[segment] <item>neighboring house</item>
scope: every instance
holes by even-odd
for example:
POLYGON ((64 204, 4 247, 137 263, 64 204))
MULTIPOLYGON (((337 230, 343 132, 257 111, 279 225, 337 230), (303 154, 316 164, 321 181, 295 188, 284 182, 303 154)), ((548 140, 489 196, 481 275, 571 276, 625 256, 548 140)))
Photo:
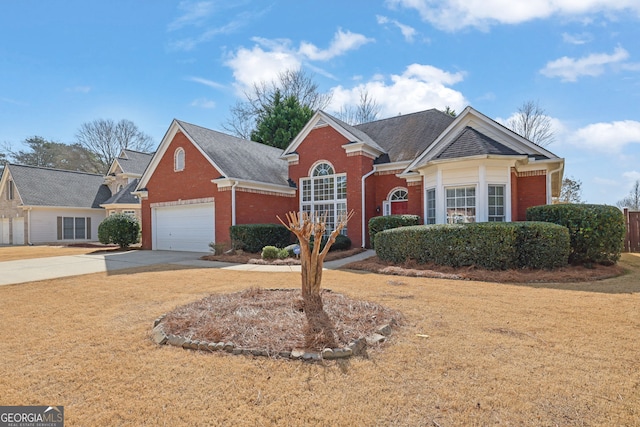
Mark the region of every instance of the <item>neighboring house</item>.
POLYGON ((99 206, 111 196, 109 189, 104 183, 104 175, 11 164, 7 164, 0 180, 0 243, 17 245, 41 243, 67 243, 97 240, 97 227, 105 217, 105 210, 99 206))
POLYGON ((120 154, 113 162, 105 177, 105 183, 110 189, 113 196, 100 205, 106 210, 107 216, 117 213, 123 213, 131 215, 141 220, 140 205, 140 200, 132 193, 136 188, 140 177, 141 177, 153 156, 153 154, 139 152, 127 149, 123 149, 120 154))
POLYGON ((79 242, 97 241, 97 230, 100 223, 106 216, 116 212, 123 212, 140 218, 140 201, 131 193, 137 184, 152 155, 124 149, 113 163, 107 176, 80 172, 11 164, 7 164, 0 179, 0 244, 20 245, 25 244, 57 243, 64 244, 79 242))
POLYGON ((355 246, 368 246, 367 224, 370 217, 400 213, 418 214, 426 224, 443 223, 525 220, 526 207, 551 203, 551 198, 559 195, 565 160, 525 139, 468 106, 460 115, 455 118, 434 109, 353 126, 349 125, 322 111, 318 111, 284 151, 176 120, 172 122, 149 166, 140 180, 136 194, 142 198, 142 248, 200 251, 208 251, 210 242, 229 242, 229 227, 234 224, 257 223, 277 223, 289 210, 326 214, 329 226, 333 226, 344 212, 356 210, 345 231, 355 246))

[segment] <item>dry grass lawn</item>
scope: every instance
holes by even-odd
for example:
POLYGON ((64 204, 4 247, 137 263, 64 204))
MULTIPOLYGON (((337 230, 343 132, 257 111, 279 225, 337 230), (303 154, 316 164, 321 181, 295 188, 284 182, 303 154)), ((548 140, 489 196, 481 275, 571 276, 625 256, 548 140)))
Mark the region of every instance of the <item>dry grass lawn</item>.
POLYGON ((470 425, 533 425, 537 426, 640 425, 640 257, 624 255, 621 263, 630 273, 600 282, 526 285, 391 276, 341 271, 326 271, 323 284, 336 292, 386 305, 405 314, 405 324, 384 348, 369 350, 369 357, 322 364, 181 350, 175 347, 154 345, 149 338, 153 320, 176 307, 212 294, 227 293, 251 287, 275 288, 300 286, 298 273, 262 273, 205 269, 169 269, 160 265, 151 269, 92 275, 0 287, 0 310, 4 335, 0 345, 0 405, 64 405, 67 424, 84 426, 275 425, 449 426, 470 425))
MULTIPOLYGON (((43 245, 36 246, 0 246, 0 262, 5 261, 11 261, 25 259, 33 259, 37 258, 50 257, 74 255, 79 255, 92 253, 98 250, 103 250, 103 248, 97 247, 73 247, 65 246, 43 245)), ((104 247, 110 249, 114 249, 111 247, 104 247)))

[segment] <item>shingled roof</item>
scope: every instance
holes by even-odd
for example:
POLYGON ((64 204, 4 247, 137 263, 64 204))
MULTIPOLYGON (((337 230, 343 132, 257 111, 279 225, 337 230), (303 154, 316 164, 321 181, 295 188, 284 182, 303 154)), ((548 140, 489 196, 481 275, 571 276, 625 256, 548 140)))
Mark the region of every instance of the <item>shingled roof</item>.
POLYGON ((123 188, 107 200, 101 204, 105 205, 118 204, 139 204, 139 200, 135 195, 131 194, 136 188, 139 181, 138 179, 133 180, 123 188))
POLYGON ((439 135, 450 125, 455 118, 436 109, 428 110, 357 125, 355 128, 369 136, 373 140, 389 155, 389 161, 394 162, 413 160, 430 145, 434 142, 439 135))
POLYGON ((153 156, 153 153, 144 153, 128 149, 124 149, 116 160, 125 174, 142 175, 151 160, 153 156))
POLYGON ((467 126, 448 144, 432 157, 435 159, 450 159, 482 155, 517 155, 521 154, 516 151, 468 126, 467 126))
POLYGON ((108 187, 103 184, 104 176, 100 174, 93 174, 81 172, 12 164, 8 164, 8 167, 15 186, 25 206, 47 206, 93 208, 99 208, 101 204, 111 197, 111 193, 108 187))
POLYGON ((288 186, 288 163, 281 159, 282 150, 274 147, 243 139, 181 121, 175 120, 191 139, 195 143, 214 161, 226 178, 247 180, 288 186))

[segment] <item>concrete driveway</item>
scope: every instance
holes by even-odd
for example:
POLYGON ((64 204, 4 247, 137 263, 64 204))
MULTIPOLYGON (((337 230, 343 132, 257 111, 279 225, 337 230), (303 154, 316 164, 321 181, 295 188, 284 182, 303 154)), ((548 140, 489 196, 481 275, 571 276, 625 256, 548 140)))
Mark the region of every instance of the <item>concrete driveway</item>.
POLYGON ((132 251, 39 258, 0 262, 0 285, 5 285, 101 272, 110 272, 135 267, 140 267, 161 264, 169 264, 188 265, 203 268, 207 267, 216 268, 227 266, 223 263, 199 260, 200 257, 209 253, 165 251, 130 250, 132 251))
MULTIPOLYGON (((129 268, 163 264, 169 264, 187 266, 199 268, 220 268, 234 270, 272 272, 300 272, 300 265, 286 266, 246 264, 237 264, 200 260, 199 258, 210 253, 167 251, 131 250, 131 251, 51 257, 0 262, 0 286, 101 272, 112 272, 129 268)), ((327 262, 324 265, 325 269, 338 269, 351 262, 361 260, 376 254, 372 249, 350 257, 327 262)))

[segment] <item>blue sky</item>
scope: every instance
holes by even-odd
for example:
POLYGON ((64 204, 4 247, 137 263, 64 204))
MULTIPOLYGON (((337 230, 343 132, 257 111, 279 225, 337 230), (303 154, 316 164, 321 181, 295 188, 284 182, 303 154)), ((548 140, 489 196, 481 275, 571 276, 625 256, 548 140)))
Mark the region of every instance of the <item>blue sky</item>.
POLYGON ((365 89, 381 107, 380 118, 432 108, 451 107, 460 112, 467 104, 504 124, 526 100, 538 101, 552 120, 557 140, 546 148, 566 159, 565 175, 581 180, 586 202, 614 204, 629 193, 632 183, 640 177, 640 6, 639 0, 485 0, 292 1, 186 1, 116 0, 108 1, 3 1, 0 16, 0 143, 20 150, 23 139, 36 135, 59 142, 72 143, 81 124, 96 119, 130 119, 159 144, 173 117, 220 131, 229 114, 229 109, 255 81, 270 80, 285 69, 299 67, 314 76, 322 91, 334 93, 328 112, 338 111, 342 105, 357 104, 360 90, 365 89))

